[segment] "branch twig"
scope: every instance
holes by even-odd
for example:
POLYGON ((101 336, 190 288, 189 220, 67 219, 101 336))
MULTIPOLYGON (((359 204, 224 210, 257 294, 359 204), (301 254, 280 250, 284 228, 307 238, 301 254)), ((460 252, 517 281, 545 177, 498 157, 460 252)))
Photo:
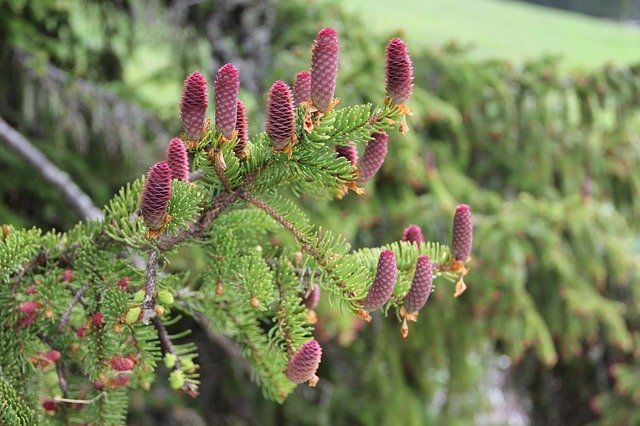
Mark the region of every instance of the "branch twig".
POLYGON ((151 250, 147 266, 147 271, 145 289, 145 295, 141 304, 142 312, 142 317, 141 319, 144 324, 149 324, 150 320, 156 317, 155 306, 155 283, 157 271, 157 254, 156 250, 151 250))
POLYGON ((88 286, 89 285, 84 285, 86 286, 81 287, 74 296, 61 316, 60 322, 58 328, 62 332, 63 332, 70 317, 73 308, 76 304, 80 300, 88 286))

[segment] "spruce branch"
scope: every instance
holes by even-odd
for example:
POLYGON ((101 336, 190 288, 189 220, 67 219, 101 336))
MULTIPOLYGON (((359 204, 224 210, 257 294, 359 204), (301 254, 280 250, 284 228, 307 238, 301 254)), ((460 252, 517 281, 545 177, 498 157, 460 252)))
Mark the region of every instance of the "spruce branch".
MULTIPOLYGON (((158 333, 159 338, 165 354, 172 354, 175 360, 173 368, 174 371, 181 371, 182 367, 180 355, 173 344, 165 327, 161 320, 155 315, 152 320, 155 327, 158 333)), ((181 389, 187 394, 193 397, 198 396, 198 389, 196 384, 186 380, 181 389)))
POLYGON ((89 286, 89 284, 87 284, 80 288, 76 293, 69 303, 67 307, 63 313, 62 313, 58 328, 63 333, 69 318, 70 320, 71 313, 75 305, 77 304, 84 294, 84 293, 89 286))
POLYGON ((158 266, 157 261, 157 252, 155 249, 150 251, 147 267, 145 286, 145 295, 141 304, 142 312, 142 321, 144 324, 148 324, 150 320, 156 317, 155 304, 155 289, 157 270, 158 266))

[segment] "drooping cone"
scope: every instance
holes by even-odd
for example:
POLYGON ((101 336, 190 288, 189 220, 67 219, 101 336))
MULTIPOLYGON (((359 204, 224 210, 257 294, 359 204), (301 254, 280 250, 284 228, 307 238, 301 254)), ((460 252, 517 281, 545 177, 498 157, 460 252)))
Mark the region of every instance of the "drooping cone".
POLYGON ((286 377, 295 383, 300 384, 306 381, 309 381, 309 385, 313 386, 317 383, 318 379, 315 374, 321 361, 322 349, 318 342, 314 338, 308 342, 302 345, 291 358, 288 363, 285 373, 286 377))
POLYGON ((182 140, 174 137, 169 143, 165 155, 165 160, 172 172, 172 178, 175 179, 187 181, 189 180, 189 162, 186 147, 182 140))
POLYGON ((378 267, 374 281, 368 292, 366 297, 363 302, 363 306, 366 311, 372 311, 384 305, 392 295, 397 276, 397 269, 395 255, 393 251, 389 250, 385 250, 381 252, 379 259, 378 267))
POLYGON ((388 136, 386 132, 382 131, 381 133, 376 133, 371 136, 374 138, 367 143, 363 157, 359 164, 359 170, 360 172, 358 180, 359 183, 365 183, 375 175, 382 165, 386 156, 388 148, 388 136))
POLYGON ((271 86, 268 96, 267 110, 265 127, 268 135, 271 139, 275 148, 282 151, 293 139, 295 132, 295 115, 291 91, 288 85, 279 79, 271 86))
POLYGON ((386 91, 393 103, 400 104, 404 103, 412 95, 413 81, 413 68, 412 61, 405 42, 398 38, 392 38, 388 44, 386 50, 385 74, 386 76, 386 91))
POLYGON ((167 214, 167 209, 171 195, 171 187, 172 171, 168 164, 164 161, 160 161, 155 164, 149 169, 141 196, 141 207, 142 215, 146 225, 153 231, 159 230, 164 226, 167 214))
POLYGON ((348 145, 335 145, 335 149, 338 154, 338 157, 343 157, 347 159, 353 166, 356 166, 358 161, 358 155, 357 144, 352 141, 348 141, 348 145))
POLYGON ((307 100, 311 97, 311 73, 308 71, 300 71, 296 76, 293 90, 294 94, 294 102, 296 106, 307 100))
POLYGON ((471 252, 473 235, 473 229, 471 209, 467 204, 461 204, 457 206, 454 218, 453 225, 452 252, 454 259, 464 262, 467 260, 471 252))
POLYGON ((192 72, 185 80, 183 86, 180 104, 180 112, 184 129, 190 139, 195 140, 199 140, 205 128, 205 116, 208 105, 207 83, 205 78, 200 72, 192 72))
POLYGON ((417 224, 412 224, 408 226, 403 230, 402 241, 414 242, 418 245, 423 244, 424 240, 423 234, 421 229, 417 224))
POLYGON ((226 137, 224 138, 231 139, 236 128, 238 94, 240 85, 239 72, 233 64, 229 63, 218 69, 214 84, 215 100, 215 119, 216 129, 226 137))
POLYGON ((245 104, 239 99, 237 101, 237 110, 236 129, 238 133, 238 141, 237 145, 233 148, 235 153, 239 157, 243 157, 245 148, 248 141, 248 123, 245 104))
POLYGON ((408 312, 417 312, 424 306, 432 290, 433 274, 433 268, 429 256, 421 255, 418 259, 415 272, 409 292, 405 296, 403 305, 408 312))
POLYGON ((331 28, 326 28, 318 32, 312 51, 311 68, 311 98, 316 109, 321 112, 326 112, 330 107, 335 91, 338 66, 339 52, 339 44, 337 32, 331 28))

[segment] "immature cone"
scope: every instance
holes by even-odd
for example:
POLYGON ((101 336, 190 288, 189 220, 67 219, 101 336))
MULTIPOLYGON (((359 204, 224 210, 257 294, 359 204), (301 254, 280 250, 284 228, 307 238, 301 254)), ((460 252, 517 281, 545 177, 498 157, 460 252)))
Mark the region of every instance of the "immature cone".
POLYGON ((464 262, 467 260, 471 252, 473 233, 473 228, 471 210, 469 206, 465 204, 461 204, 457 206, 453 223, 452 254, 455 259, 464 262))
POLYGON ((326 112, 330 107, 335 91, 339 54, 339 45, 337 32, 331 28, 326 28, 318 32, 312 51, 311 68, 311 98, 316 109, 321 112, 326 112))
POLYGON ((321 361, 322 349, 318 342, 314 338, 308 342, 302 345, 289 361, 285 373, 286 377, 295 383, 300 384, 306 381, 309 381, 310 386, 314 386, 318 379, 315 374, 321 361))
POLYGON ((403 232, 402 241, 414 242, 418 245, 423 244, 424 240, 423 234, 421 229, 417 224, 412 224, 407 226, 403 232))
POLYGON ((287 84, 278 79, 271 87, 269 91, 268 98, 266 120, 266 132, 271 139, 276 149, 281 150, 285 148, 293 138, 295 130, 295 117, 291 91, 287 84))
POLYGON ((432 290, 433 274, 433 267, 429 257, 425 255, 418 256, 418 259, 416 269, 409 292, 405 296, 403 305, 408 312, 417 312, 424 306, 432 290))
POLYGON ((159 230, 164 226, 167 213, 167 209, 171 195, 171 187, 172 171, 168 164, 164 161, 159 161, 149 169, 141 196, 141 207, 142 215, 146 224, 150 230, 159 230))
POLYGON ((194 140, 199 140, 205 128, 205 115, 208 104, 207 83, 205 78, 200 72, 193 72, 184 81, 180 104, 180 112, 182 119, 184 129, 189 137, 194 140))
POLYGON ((363 157, 359 164, 359 170, 360 172, 358 182, 363 183, 367 182, 372 177, 375 175, 382 165, 386 156, 388 148, 388 136, 386 132, 382 131, 381 133, 372 134, 373 139, 367 143, 363 157))
POLYGON ((335 145, 335 149, 338 154, 338 157, 343 157, 347 159, 353 166, 356 166, 358 161, 358 155, 357 144, 352 141, 348 141, 348 145, 335 145))
POLYGON ((238 133, 238 141, 237 145, 233 148, 235 153, 238 157, 242 157, 244 154, 244 150, 248 141, 248 123, 245 104, 239 99, 237 101, 237 108, 236 129, 238 133))
POLYGON ((165 160, 171 170, 173 179, 188 181, 189 179, 189 162, 186 147, 182 140, 174 137, 169 143, 165 153, 165 160))
POLYGON ((386 90, 387 94, 395 104, 399 104, 403 103, 411 96, 413 85, 413 70, 412 61, 407 49, 405 42, 398 38, 392 38, 388 44, 386 50, 386 61, 385 65, 386 85, 386 90))
POLYGON ((293 89, 294 95, 294 102, 296 106, 307 100, 311 97, 311 73, 308 71, 300 71, 296 76, 296 77, 293 89))
POLYGON ((303 299, 304 304, 308 309, 312 310, 316 308, 319 302, 320 296, 320 286, 317 284, 313 284, 313 285, 303 299))
POLYGON ((127 357, 121 356, 113 356, 109 362, 112 368, 117 371, 128 371, 133 369, 136 363, 131 359, 127 357))
POLYGON ((214 83, 215 101, 215 119, 216 129, 223 134, 225 138, 230 139, 236 127, 237 111, 237 101, 240 84, 239 72, 233 64, 228 63, 224 65, 219 69, 214 83))
POLYGON ((374 310, 384 305, 392 295, 396 280, 397 274, 397 269, 394 251, 386 250, 380 253, 377 272, 373 283, 368 292, 363 304, 364 309, 368 311, 374 310))

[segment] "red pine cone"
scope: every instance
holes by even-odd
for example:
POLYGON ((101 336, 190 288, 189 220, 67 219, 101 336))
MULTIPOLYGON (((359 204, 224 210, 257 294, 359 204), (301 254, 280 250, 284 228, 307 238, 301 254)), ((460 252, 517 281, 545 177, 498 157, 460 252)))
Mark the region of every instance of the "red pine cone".
POLYGON ((297 106, 311 97, 311 73, 308 71, 300 71, 296 76, 296 77, 293 89, 294 95, 294 104, 297 106))
POLYGON ((248 123, 245 104, 239 99, 237 101, 237 108, 236 129, 238 132, 238 141, 237 145, 233 148, 236 155, 241 157, 248 142, 248 123))
POLYGON ((158 230, 164 225, 166 216, 167 209, 171 195, 171 185, 172 171, 168 164, 164 161, 159 161, 149 169, 141 196, 141 207, 142 215, 147 226, 152 230, 158 230))
POLYGON ((378 133, 372 134, 373 139, 367 143, 364 154, 359 167, 360 172, 358 182, 361 183, 365 183, 375 175, 382 165, 386 156, 388 148, 388 136, 386 132, 382 131, 382 133, 378 133))
POLYGON ((408 226, 403 230, 402 241, 414 242, 418 245, 423 244, 424 240, 423 234, 421 229, 417 224, 412 224, 408 226))
POLYGON ((392 38, 386 48, 386 61, 385 65, 386 83, 386 91, 388 95, 394 103, 403 103, 412 95, 413 81, 413 70, 412 61, 405 42, 398 38, 392 38))
POLYGON ((289 361, 285 373, 286 377, 295 383, 300 384, 306 381, 313 379, 321 361, 322 349, 318 342, 314 338, 308 342, 302 345, 289 361))
POLYGON ((452 253, 454 258, 463 262, 467 260, 471 252, 473 235, 473 228, 471 210, 469 206, 465 204, 461 204, 457 206, 454 218, 453 224, 452 253))
POLYGON ((227 138, 231 138, 233 132, 236 128, 238 94, 240 85, 239 72, 233 64, 228 63, 219 68, 214 84, 215 100, 215 119, 216 129, 227 138))
POLYGON ((319 284, 313 284, 313 285, 303 299, 303 301, 308 310, 312 310, 316 308, 319 302, 320 296, 320 292, 321 292, 319 284))
POLYGON ((180 105, 180 112, 182 119, 184 129, 189 137, 195 140, 199 140, 205 127, 205 115, 208 104, 207 83, 205 78, 200 72, 193 72, 184 81, 180 105))
POLYGON ((338 157, 343 157, 347 159, 353 166, 356 166, 358 161, 358 155, 357 144, 352 141, 347 141, 348 145, 335 145, 335 149, 338 154, 338 157))
POLYGON ((189 180, 189 161, 188 156, 184 142, 181 139, 173 137, 169 143, 165 153, 165 160, 171 169, 172 173, 172 178, 175 179, 187 181, 189 180))
POLYGON ((415 272, 409 292, 406 295, 404 299, 404 307, 409 312, 417 312, 424 306, 432 290, 433 274, 433 267, 429 257, 425 255, 421 255, 418 259, 415 272))
POLYGON ((135 361, 128 357, 120 356, 113 356, 109 362, 112 368, 117 371, 128 371, 133 369, 135 365, 135 361))
POLYGON ((295 115, 291 91, 288 85, 279 79, 271 87, 269 91, 268 98, 266 120, 266 131, 277 149, 281 150, 290 142, 295 131, 295 115))
POLYGON ((385 250, 380 253, 377 272, 373 283, 368 292, 363 304, 365 310, 370 311, 374 310, 384 305, 392 295, 396 280, 397 274, 397 269, 395 255, 393 251, 389 250, 385 250))
POLYGON ((326 28, 318 32, 312 51, 311 68, 311 96, 314 106, 321 112, 327 112, 335 92, 339 55, 339 45, 337 32, 331 28, 326 28))

